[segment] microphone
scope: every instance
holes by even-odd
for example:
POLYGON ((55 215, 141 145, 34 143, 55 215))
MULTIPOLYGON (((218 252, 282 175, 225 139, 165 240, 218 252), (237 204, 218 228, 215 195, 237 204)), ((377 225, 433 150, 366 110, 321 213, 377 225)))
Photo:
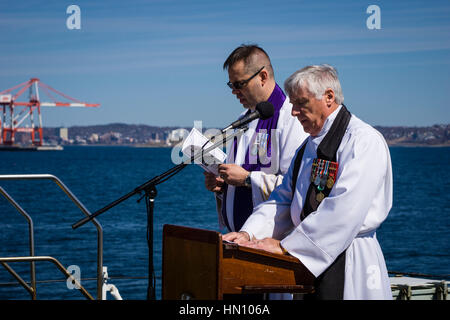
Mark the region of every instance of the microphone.
POLYGON ((267 101, 263 101, 265 102, 261 102, 256 105, 255 111, 235 121, 227 127, 222 130, 222 134, 223 133, 230 129, 233 129, 241 127, 250 122, 258 118, 262 119, 263 120, 267 119, 273 116, 274 112, 274 109, 273 104, 267 101))

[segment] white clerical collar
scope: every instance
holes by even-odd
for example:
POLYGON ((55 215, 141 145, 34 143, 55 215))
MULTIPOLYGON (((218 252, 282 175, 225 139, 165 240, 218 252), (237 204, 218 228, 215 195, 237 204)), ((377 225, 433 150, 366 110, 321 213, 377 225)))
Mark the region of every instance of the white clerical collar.
POLYGON ((317 136, 315 137, 319 137, 326 134, 328 132, 332 125, 336 117, 342 106, 342 105, 343 104, 339 105, 337 109, 329 115, 325 121, 323 126, 321 130, 317 136))

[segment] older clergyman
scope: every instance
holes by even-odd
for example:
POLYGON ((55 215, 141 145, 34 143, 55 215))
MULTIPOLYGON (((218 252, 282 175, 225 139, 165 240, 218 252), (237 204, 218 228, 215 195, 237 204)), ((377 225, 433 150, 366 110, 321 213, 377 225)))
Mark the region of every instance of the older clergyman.
POLYGON ((281 185, 274 190, 268 200, 257 206, 240 231, 224 235, 224 239, 234 241, 241 244, 277 253, 289 254, 297 258, 316 278, 316 292, 313 297, 319 299, 392 299, 390 284, 382 251, 376 238, 376 230, 386 218, 392 205, 392 169, 388 146, 380 133, 348 111, 343 104, 343 95, 337 73, 333 67, 326 65, 306 67, 292 74, 285 82, 285 88, 293 105, 292 114, 299 120, 310 137, 299 148, 281 185))

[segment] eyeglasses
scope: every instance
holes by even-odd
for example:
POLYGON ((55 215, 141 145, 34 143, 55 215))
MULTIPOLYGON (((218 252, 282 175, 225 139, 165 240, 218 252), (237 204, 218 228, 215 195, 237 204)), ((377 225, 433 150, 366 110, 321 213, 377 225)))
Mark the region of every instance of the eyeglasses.
POLYGON ((249 78, 245 80, 237 81, 236 81, 232 83, 230 81, 226 84, 232 89, 237 89, 237 90, 241 89, 252 79, 256 76, 263 70, 265 66, 261 67, 256 73, 249 78))

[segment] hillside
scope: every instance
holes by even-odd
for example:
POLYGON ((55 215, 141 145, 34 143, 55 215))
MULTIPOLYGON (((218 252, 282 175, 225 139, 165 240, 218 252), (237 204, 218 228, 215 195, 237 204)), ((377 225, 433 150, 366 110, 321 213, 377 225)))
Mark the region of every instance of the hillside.
MULTIPOLYGON (((171 138, 171 132, 181 128, 169 127, 161 127, 145 125, 134 125, 119 123, 111 123, 113 124, 88 126, 77 126, 69 127, 67 131, 68 135, 67 140, 60 137, 60 128, 44 128, 44 140, 51 143, 70 144, 91 144, 116 145, 121 144, 144 145, 167 145, 167 141, 171 138)), ((450 124, 436 125, 428 127, 391 127, 375 126, 376 129, 382 133, 389 145, 394 146, 450 146, 450 124)), ((191 128, 183 128, 189 131, 191 128)))

